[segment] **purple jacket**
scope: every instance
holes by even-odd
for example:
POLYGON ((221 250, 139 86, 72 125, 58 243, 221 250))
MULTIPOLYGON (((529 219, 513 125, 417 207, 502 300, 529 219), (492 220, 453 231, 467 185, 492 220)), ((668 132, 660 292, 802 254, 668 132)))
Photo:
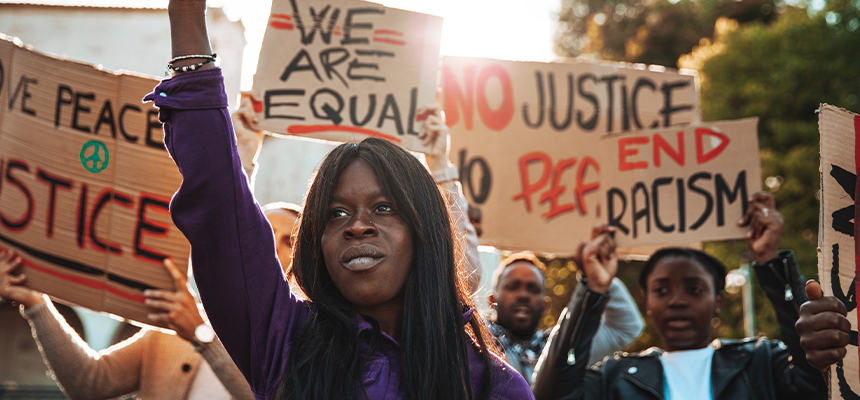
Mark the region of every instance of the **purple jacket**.
MULTIPOLYGON (((238 156, 220 68, 183 73, 162 82, 144 99, 159 107, 165 133, 164 142, 183 177, 183 182, 171 202, 170 211, 174 222, 191 243, 193 269, 202 300, 213 327, 231 356, 250 384, 257 398, 274 398, 293 344, 313 305, 294 297, 284 279, 276 254, 272 229, 251 193, 238 156)), ((372 355, 363 367, 364 387, 371 399, 401 399, 399 345, 387 335, 381 350, 372 355)), ((511 367, 500 360, 495 361, 493 375, 492 399, 534 399, 526 383, 511 367)), ((483 368, 477 347, 472 347, 470 353, 473 391, 479 393, 483 368)), ((361 320, 360 330, 371 329, 370 324, 361 320)))

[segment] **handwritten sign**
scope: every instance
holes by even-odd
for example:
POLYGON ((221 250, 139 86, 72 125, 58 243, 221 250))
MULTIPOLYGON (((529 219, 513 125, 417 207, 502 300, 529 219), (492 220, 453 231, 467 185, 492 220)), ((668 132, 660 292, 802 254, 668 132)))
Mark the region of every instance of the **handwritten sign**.
POLYGON ((274 0, 252 89, 262 101, 255 105, 260 128, 277 134, 298 135, 343 142, 357 141, 369 136, 380 137, 397 143, 410 150, 425 152, 429 150, 417 138, 420 126, 416 110, 435 101, 442 18, 387 7, 359 0, 274 0))
POLYGON ((601 189, 605 199, 604 221, 617 228, 616 239, 620 246, 682 244, 694 241, 740 239, 745 237, 747 228, 738 227, 736 223, 744 214, 749 196, 761 189, 761 176, 757 132, 757 118, 709 123, 679 128, 665 128, 658 130, 646 130, 635 133, 610 135, 601 139, 601 160, 604 166, 600 173, 601 189))
POLYGON ((458 165, 467 198, 484 212, 482 244, 513 249, 525 249, 558 253, 572 253, 581 239, 587 238, 593 224, 606 223, 605 184, 600 174, 609 167, 600 157, 600 136, 609 133, 659 130, 665 127, 694 123, 701 121, 695 77, 654 67, 615 64, 518 62, 476 58, 444 57, 442 65, 442 100, 452 138, 452 162, 458 165))
POLYGON ((171 223, 167 205, 182 179, 164 148, 158 111, 140 100, 158 83, 155 79, 103 71, 92 66, 56 59, 17 46, 3 35, 0 41, 0 248, 16 250, 24 260, 28 286, 74 304, 144 322, 149 309, 143 303, 142 291, 148 288, 173 289, 173 282, 160 261, 169 255, 185 271, 190 246, 179 230, 171 223))
MULTIPOLYGON (((857 256, 857 216, 856 199, 858 164, 857 160, 860 131, 860 116, 834 106, 822 105, 819 111, 821 194, 821 205, 819 237, 818 277, 826 295, 836 297, 844 303, 848 311, 848 318, 852 325, 852 338, 856 338, 859 315, 855 295, 858 285, 856 278, 860 269, 857 256)), ((852 339, 845 358, 831 368, 830 379, 831 399, 856 399, 860 393, 860 370, 858 366, 858 343, 852 339)))

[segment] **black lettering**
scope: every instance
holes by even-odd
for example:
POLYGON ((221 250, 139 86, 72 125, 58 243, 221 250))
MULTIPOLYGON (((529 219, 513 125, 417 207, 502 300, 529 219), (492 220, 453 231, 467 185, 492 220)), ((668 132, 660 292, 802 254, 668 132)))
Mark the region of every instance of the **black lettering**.
POLYGON ((545 104, 543 84, 543 80, 541 71, 535 71, 536 84, 538 99, 538 113, 537 122, 533 123, 530 120, 528 116, 528 103, 524 102, 522 108, 523 119, 526 125, 530 128, 539 128, 543 123, 545 111, 545 104))
POLYGON ((46 236, 49 238, 53 237, 54 227, 54 223, 56 204, 57 187, 69 190, 72 188, 73 180, 50 174, 41 169, 37 168, 37 175, 39 180, 49 185, 49 189, 48 204, 46 222, 46 236))
POLYGON ((854 283, 857 279, 852 280, 846 295, 843 290, 841 284, 841 278, 839 274, 839 244, 835 243, 832 247, 832 256, 833 260, 832 267, 830 272, 831 276, 831 287, 833 296, 840 300, 845 306, 848 313, 855 309, 857 305, 856 298, 856 286, 854 283))
POLYGON ((322 78, 319 74, 310 57, 305 49, 300 49, 299 51, 286 68, 280 78, 285 83, 293 72, 310 70, 320 82, 324 82, 322 78), (302 64, 302 60, 306 60, 304 64, 302 64))
MULTIPOLYGON (((838 232, 854 237, 854 226, 855 208, 854 204, 849 205, 832 213, 832 228, 838 232)), ((835 165, 831 165, 831 170, 830 174, 836 181, 847 195, 853 200, 855 199, 856 181, 856 174, 850 172, 835 165)))
POLYGON ((146 212, 149 207, 159 208, 166 213, 168 212, 168 203, 160 200, 145 196, 141 196, 137 219, 137 225, 135 230, 134 247, 134 256, 140 257, 160 262, 168 256, 154 250, 145 248, 142 244, 144 232, 148 232, 156 235, 163 236, 168 233, 168 227, 151 222, 146 219, 146 212))
POLYGON ((626 235, 629 234, 630 229, 621 222, 626 212, 627 201, 624 192, 617 188, 613 187, 607 191, 607 207, 608 225, 615 227, 626 235), (615 204, 614 200, 616 197, 621 199, 622 205, 620 212, 616 214, 614 211, 615 209, 615 204))
POLYGON ((492 174, 489 165, 483 157, 475 157, 466 163, 467 157, 467 153, 466 149, 461 149, 459 153, 459 161, 460 181, 464 186, 464 190, 467 188, 475 203, 482 204, 486 201, 490 193, 492 182, 492 174), (480 168, 481 176, 480 182, 478 186, 478 192, 475 191, 475 186, 472 182, 472 178, 473 170, 476 166, 480 168))
POLYGON ((688 80, 671 83, 664 83, 661 87, 664 97, 664 107, 660 111, 664 118, 664 127, 672 126, 671 119, 672 114, 688 110, 692 110, 693 106, 689 104, 676 106, 672 104, 672 94, 673 90, 680 89, 689 86, 691 82, 688 80))
POLYGON ((301 89, 296 89, 294 90, 267 90, 264 95, 264 115, 267 119, 272 118, 298 120, 305 120, 305 117, 283 114, 273 114, 271 110, 275 107, 297 107, 301 104, 297 102, 273 103, 272 101, 273 97, 280 96, 305 96, 305 91, 301 89))
POLYGON ((71 126, 76 129, 83 132, 91 133, 90 127, 86 126, 79 125, 78 120, 80 111, 81 112, 89 113, 91 110, 88 106, 84 105, 82 99, 88 101, 92 101, 96 98, 94 93, 76 93, 72 117, 72 122, 71 126))
POLYGON ((330 44, 331 35, 336 22, 339 15, 340 9, 336 8, 329 19, 328 31, 324 31, 322 27, 323 21, 331 6, 327 4, 318 15, 313 7, 309 7, 310 15, 314 22, 309 33, 305 29, 306 25, 302 22, 301 14, 295 0, 289 0, 293 11, 293 17, 302 37, 302 43, 306 45, 312 43, 316 32, 319 31, 322 38, 326 44, 330 44))
POLYGON ((353 44, 365 44, 370 41, 364 37, 353 37, 353 28, 364 29, 370 32, 373 28, 372 24, 368 23, 353 23, 353 17, 362 14, 384 14, 384 8, 355 8, 347 11, 347 13, 344 24, 343 38, 341 42, 342 45, 353 44))
POLYGON ((554 79, 554 74, 551 72, 548 73, 550 100, 550 106, 549 110, 550 122, 554 129, 560 131, 567 129, 571 122, 572 116, 572 112, 574 105, 574 99, 573 74, 569 73, 567 75, 567 99, 566 116, 563 123, 557 122, 556 113, 556 99, 554 79))
POLYGON ((581 111, 577 111, 577 121, 581 129, 589 130, 589 131, 594 129, 598 121, 599 112, 600 108, 598 100, 594 94, 590 92, 585 92, 584 87, 584 80, 592 80, 595 84, 599 82, 598 78, 592 74, 581 75, 578 81, 578 89, 580 96, 588 100, 592 105, 594 109, 594 113, 588 121, 583 122, 583 114, 581 111))
POLYGON ((17 160, 8 160, 5 171, 5 180, 19 189, 26 200, 27 205, 26 210, 22 216, 16 220, 10 219, 0 210, 0 222, 7 228, 14 231, 19 231, 25 229, 32 220, 34 212, 34 202, 32 194, 28 187, 15 176, 13 174, 13 170, 22 170, 29 173, 29 167, 25 162, 17 160))
POLYGON ((348 88, 349 86, 347 82, 334 67, 346 60, 349 56, 349 52, 345 49, 341 48, 330 48, 332 49, 327 49, 320 52, 320 62, 329 80, 331 80, 333 74, 348 88), (341 57, 334 60, 332 60, 331 55, 337 52, 341 57))
POLYGON ((350 96, 350 119, 351 123, 355 126, 362 127, 368 123, 372 117, 375 110, 376 104, 376 95, 371 93, 368 97, 369 101, 368 110, 365 115, 363 119, 359 121, 356 116, 357 102, 357 96, 350 96))
POLYGON ((639 219, 644 218, 646 219, 646 233, 650 233, 650 221, 649 198, 647 188, 643 182, 638 182, 633 187, 631 194, 631 211, 633 215, 633 220, 632 224, 633 232, 633 238, 638 238, 638 223, 639 219), (638 191, 642 191, 644 196, 643 197, 645 203, 645 207, 638 211, 636 205, 637 204, 636 197, 638 191))
POLYGON ((690 226, 690 230, 696 230, 705 222, 710 215, 713 209, 713 199, 710 193, 694 184, 701 179, 711 180, 711 173, 703 172, 692 175, 690 178, 687 185, 688 189, 699 194, 704 197, 706 201, 706 205, 699 219, 694 224, 690 226))
POLYGON ((116 138, 116 124, 114 116, 112 109, 112 105, 110 100, 106 100, 101 110, 99 119, 93 131, 96 134, 98 134, 101 126, 103 123, 107 123, 110 128, 112 138, 116 138))
POLYGON ((74 96, 73 90, 69 86, 65 85, 58 85, 57 99, 55 109, 55 128, 59 127, 60 123, 61 115, 61 108, 63 104, 69 105, 73 104, 74 96), (63 97, 65 93, 69 97, 67 98, 63 97))
POLYGON ((671 232, 675 230, 675 226, 673 225, 666 226, 662 222, 659 215, 659 187, 671 184, 674 178, 669 177, 663 177, 655 180, 652 184, 651 192, 652 198, 652 206, 654 218, 654 224, 661 232, 671 232))
POLYGON ((340 124, 343 121, 339 114, 343 111, 344 103, 342 97, 335 91, 328 89, 320 89, 310 98, 310 106, 315 117, 319 119, 327 119, 332 121, 336 125, 340 124), (322 94, 330 94, 337 102, 337 109, 332 108, 328 102, 324 102, 320 108, 316 107, 317 97, 322 94), (322 113, 319 112, 321 108, 322 113))
POLYGON ((412 87, 410 91, 410 104, 408 121, 407 126, 407 134, 417 135, 420 133, 414 130, 414 123, 416 118, 417 102, 417 93, 418 91, 416 87, 412 87))
POLYGON ((730 204, 734 202, 740 194, 741 206, 741 214, 746 213, 747 206, 746 173, 746 171, 740 171, 739 173, 733 190, 730 190, 727 183, 721 174, 716 174, 715 178, 717 205, 717 226, 725 226, 723 195, 727 199, 730 204))
POLYGON ((145 144, 150 147, 161 150, 166 150, 163 141, 163 126, 158 117, 158 110, 149 110, 147 113, 147 133, 145 139, 145 144), (162 138, 158 140, 153 140, 153 132, 162 134, 162 138))
MULTIPOLYGON (((643 87, 649 87, 652 92, 656 90, 656 86, 653 81, 647 78, 639 78, 634 86, 631 98, 631 112, 636 129, 641 129, 643 126, 639 118, 638 105, 638 100, 639 90, 643 87)), ((650 128, 655 128, 659 126, 659 121, 655 119, 649 127, 650 128)))
POLYGON ((676 180, 676 184, 678 196, 678 214, 679 224, 678 231, 683 233, 686 229, 686 225, 685 194, 684 181, 681 177, 676 180))
POLYGON ((122 249, 118 243, 106 242, 97 236, 97 221, 104 206, 110 201, 116 202, 126 207, 131 207, 133 204, 133 199, 129 196, 109 189, 103 193, 96 202, 91 215, 90 214, 89 236, 93 244, 100 249, 107 251, 114 254, 122 255, 122 249))
POLYGON ((623 84, 624 78, 622 77, 621 93, 622 119, 622 131, 630 131, 630 124, 628 106, 628 98, 627 85, 623 84))
POLYGON ((378 64, 372 63, 363 63, 358 61, 358 59, 353 59, 349 64, 347 72, 347 77, 353 80, 371 80, 377 82, 384 82, 386 78, 372 75, 355 75, 353 72, 354 69, 361 69, 363 68, 368 69, 379 70, 378 64))
POLYGON ((399 135, 404 135, 403 130, 402 121, 398 105, 393 95, 391 94, 387 94, 385 100, 377 125, 377 128, 381 128, 386 119, 391 119, 395 124, 395 129, 399 135))
MULTIPOLYGON (((604 76, 601 80, 606 83, 607 91, 607 102, 608 106, 607 111, 607 127, 606 132, 613 132, 614 102, 614 92, 613 83, 617 80, 622 78, 618 75, 611 75, 609 76, 604 76)), ((634 238, 636 229, 634 222, 634 238)))
POLYGON ((28 108, 26 103, 28 99, 32 97, 29 87, 30 83, 36 84, 38 83, 36 79, 29 78, 24 75, 23 74, 9 102, 9 109, 14 108, 15 103, 19 94, 21 94, 21 111, 33 116, 37 116, 35 110, 28 108))
POLYGON ((120 111, 119 118, 119 124, 120 132, 124 138, 126 140, 130 142, 135 143, 139 140, 139 137, 130 135, 126 130, 124 122, 125 113, 129 110, 132 110, 139 113, 141 111, 140 107, 133 105, 127 104, 122 107, 120 111))

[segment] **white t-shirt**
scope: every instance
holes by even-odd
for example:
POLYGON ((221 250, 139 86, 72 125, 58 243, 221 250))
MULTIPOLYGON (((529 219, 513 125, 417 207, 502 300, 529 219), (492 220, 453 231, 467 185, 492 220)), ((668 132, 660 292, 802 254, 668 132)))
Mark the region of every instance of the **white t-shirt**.
POLYGON ((709 345, 701 349, 670 352, 663 353, 660 358, 664 371, 664 391, 666 400, 696 399, 703 400, 713 400, 711 380, 711 371, 714 348, 709 345))

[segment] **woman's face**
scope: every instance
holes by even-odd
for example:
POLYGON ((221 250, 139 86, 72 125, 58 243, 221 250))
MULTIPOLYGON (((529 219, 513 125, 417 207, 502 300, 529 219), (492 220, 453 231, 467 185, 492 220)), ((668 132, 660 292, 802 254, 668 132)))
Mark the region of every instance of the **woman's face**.
POLYGON ((385 193, 372 167, 365 160, 357 159, 349 164, 339 176, 328 207, 327 220, 322 238, 322 248, 327 269, 336 287, 362 314, 371 315, 377 310, 402 307, 404 285, 413 260, 413 243, 410 231, 385 193))
POLYGON ((712 319, 722 303, 722 295, 715 293, 713 277, 706 268, 693 259, 680 256, 669 256, 658 261, 647 280, 647 290, 645 294, 645 306, 667 351, 698 349, 706 346, 711 342, 712 319))

